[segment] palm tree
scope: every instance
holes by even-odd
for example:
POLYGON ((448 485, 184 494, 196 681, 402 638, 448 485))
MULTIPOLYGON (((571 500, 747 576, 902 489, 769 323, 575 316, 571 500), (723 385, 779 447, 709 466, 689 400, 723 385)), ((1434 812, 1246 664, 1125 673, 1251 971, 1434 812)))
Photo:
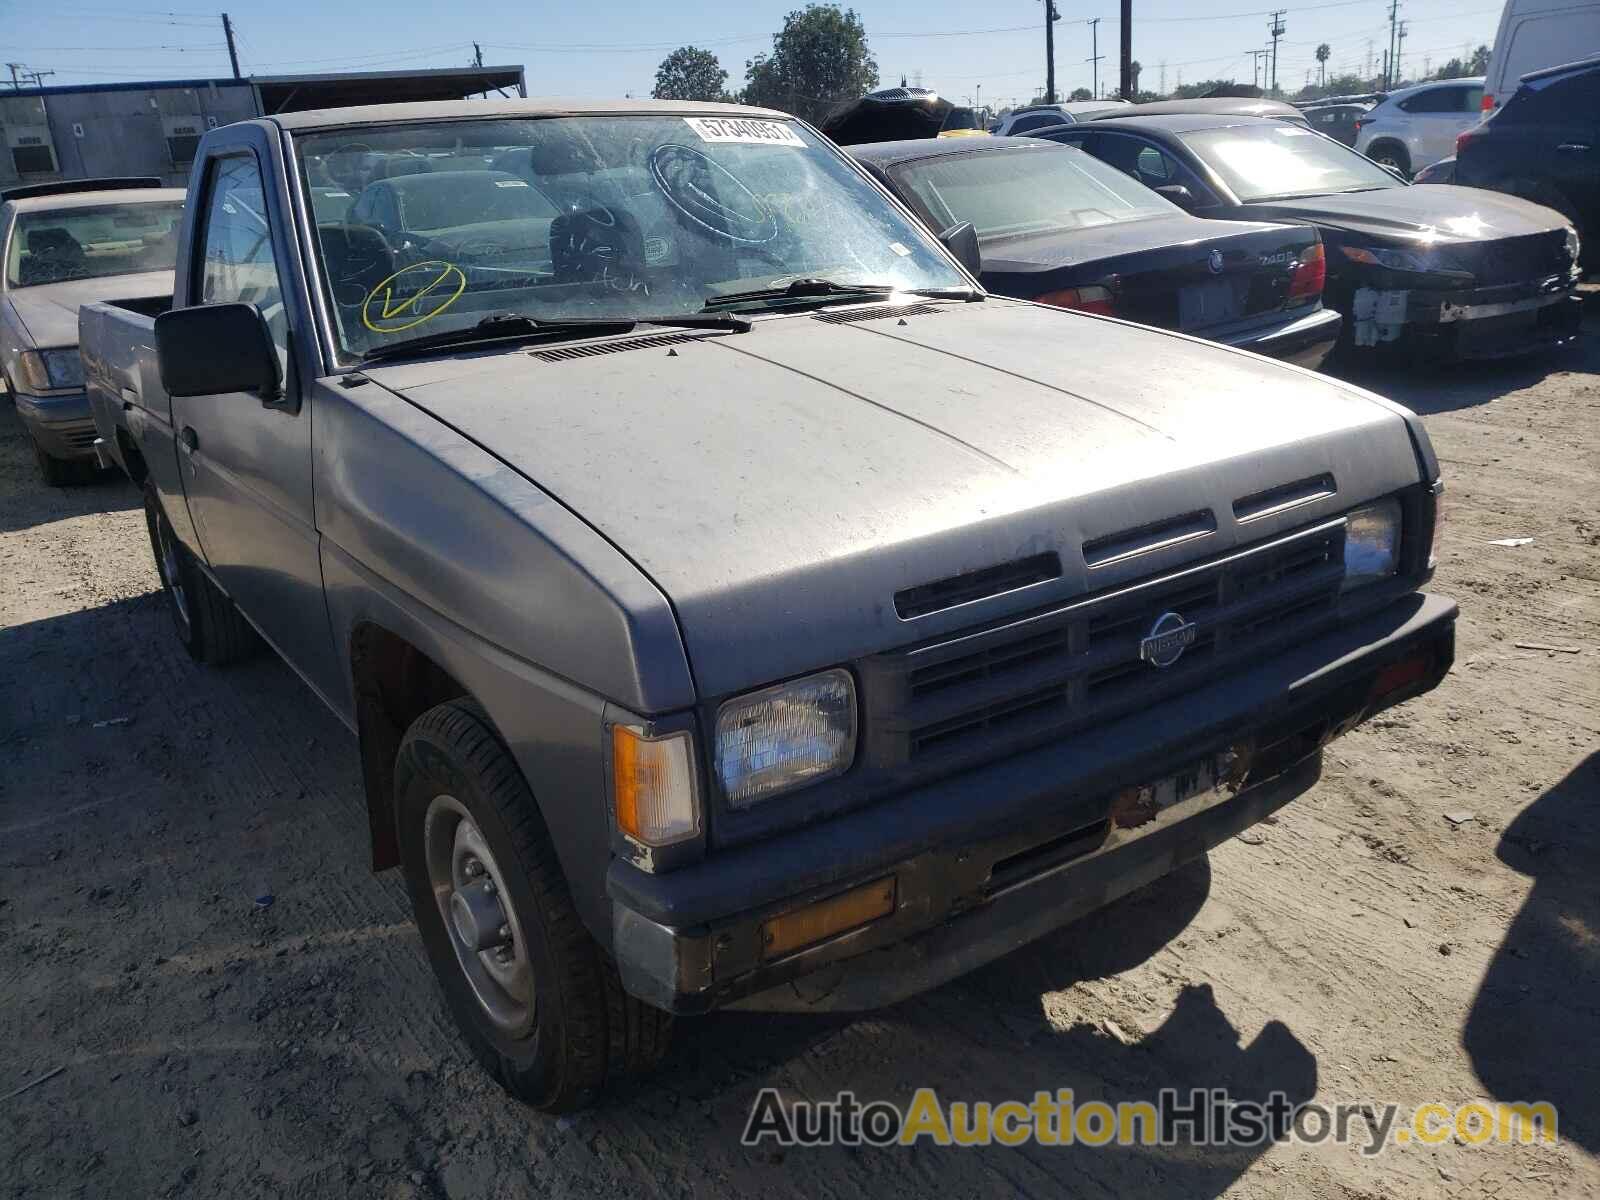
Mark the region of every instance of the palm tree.
POLYGON ((1319 65, 1319 83, 1325 86, 1326 78, 1326 64, 1331 55, 1331 49, 1328 43, 1320 43, 1315 50, 1315 57, 1319 65))

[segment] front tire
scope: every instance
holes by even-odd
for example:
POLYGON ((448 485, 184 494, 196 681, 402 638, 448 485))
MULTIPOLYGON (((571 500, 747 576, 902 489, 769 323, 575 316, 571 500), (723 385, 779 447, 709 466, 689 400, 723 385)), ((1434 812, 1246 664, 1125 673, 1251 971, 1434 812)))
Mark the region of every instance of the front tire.
POLYGON ((610 1078, 647 1069, 658 1062, 668 1047, 672 1018, 624 993, 613 965, 583 927, 535 800, 517 765, 476 703, 464 700, 444 703, 417 718, 402 740, 396 763, 396 817, 401 859, 417 926, 452 1016, 476 1059, 511 1095, 547 1113, 571 1110, 590 1104, 610 1078))
POLYGON ((219 590, 176 537, 153 486, 147 483, 144 490, 144 505, 148 531, 155 563, 179 639, 193 659, 211 665, 223 665, 251 656, 259 646, 258 636, 230 599, 219 590))
POLYGON ((79 464, 52 456, 30 435, 30 441, 37 466, 43 481, 48 487, 63 487, 84 481, 85 473, 79 464))

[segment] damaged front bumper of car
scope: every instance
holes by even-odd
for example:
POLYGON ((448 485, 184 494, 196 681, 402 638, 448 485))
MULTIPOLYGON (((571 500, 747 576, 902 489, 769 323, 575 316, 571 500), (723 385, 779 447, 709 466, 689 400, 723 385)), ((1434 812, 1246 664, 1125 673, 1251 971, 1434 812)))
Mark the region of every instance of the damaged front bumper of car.
POLYGON ((1570 274, 1558 274, 1544 279, 1492 286, 1452 288, 1364 286, 1354 289, 1350 312, 1350 330, 1356 347, 1375 347, 1397 343, 1448 358, 1485 359, 1526 353, 1568 344, 1579 335, 1583 305, 1570 274))

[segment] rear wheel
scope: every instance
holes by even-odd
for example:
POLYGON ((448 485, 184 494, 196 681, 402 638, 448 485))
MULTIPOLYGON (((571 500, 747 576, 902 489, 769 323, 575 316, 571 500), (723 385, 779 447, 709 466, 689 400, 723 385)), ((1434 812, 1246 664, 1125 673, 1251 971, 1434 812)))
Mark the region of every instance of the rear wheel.
POLYGON ((250 656, 259 646, 258 636, 230 599, 205 574, 176 536, 152 485, 147 484, 144 491, 145 514, 153 555, 178 636, 192 659, 212 665, 222 665, 250 656))
POLYGON ((1395 169, 1409 179, 1411 173, 1411 162, 1409 153, 1402 144, 1392 141, 1378 141, 1368 148, 1367 156, 1379 165, 1395 169))
POLYGON ((590 1103, 609 1079, 655 1066, 667 1049, 672 1018, 624 993, 614 967, 583 927, 529 786, 479 706, 469 701, 450 701, 423 714, 405 734, 396 761, 396 807, 401 858, 419 932, 453 1017, 476 1058, 509 1093, 537 1108, 555 1113, 590 1103))

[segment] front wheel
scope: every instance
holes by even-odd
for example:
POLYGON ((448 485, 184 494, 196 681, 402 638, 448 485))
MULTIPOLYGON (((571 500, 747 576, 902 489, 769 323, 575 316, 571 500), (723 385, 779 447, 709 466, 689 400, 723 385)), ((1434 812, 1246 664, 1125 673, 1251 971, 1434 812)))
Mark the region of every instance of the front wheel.
POLYGON ((648 1068, 660 1060, 668 1045, 672 1018, 624 993, 614 967, 581 924, 546 827, 521 771, 477 704, 465 700, 443 703, 418 718, 403 737, 396 764, 396 816, 401 859, 418 929, 452 1015, 477 1060, 508 1092, 537 1109, 554 1112, 582 1107, 594 1099, 608 1079, 648 1068))
POLYGON ((1404 146, 1398 143, 1386 141, 1376 143, 1367 150, 1368 157, 1379 165, 1397 170, 1409 180, 1411 173, 1410 155, 1404 146))

